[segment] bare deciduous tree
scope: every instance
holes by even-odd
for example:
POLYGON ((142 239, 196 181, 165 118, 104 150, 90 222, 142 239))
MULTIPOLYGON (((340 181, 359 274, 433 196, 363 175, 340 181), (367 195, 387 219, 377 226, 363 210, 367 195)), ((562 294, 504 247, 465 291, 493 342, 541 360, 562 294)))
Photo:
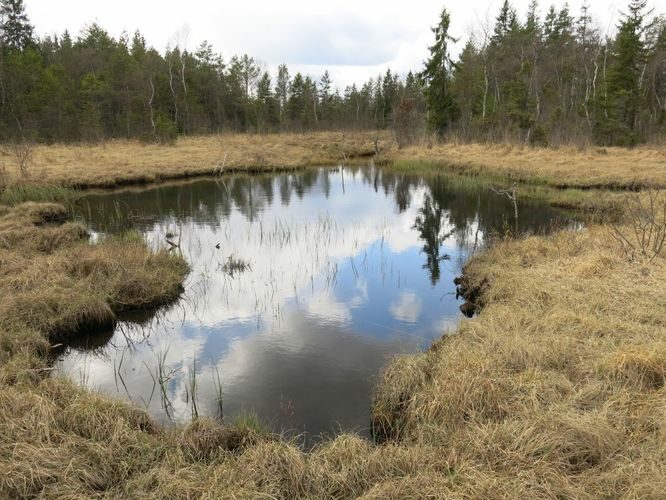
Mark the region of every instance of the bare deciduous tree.
POLYGON ((636 193, 626 196, 624 201, 625 209, 625 220, 628 230, 617 224, 610 224, 610 235, 622 245, 625 255, 632 260, 638 256, 646 258, 651 262, 662 252, 666 244, 666 197, 660 192, 651 190, 644 194, 636 193))
POLYGON ((28 177, 30 173, 30 168, 34 152, 34 143, 28 139, 22 138, 17 138, 10 143, 9 147, 10 149, 9 154, 14 156, 19 173, 21 177, 28 177))

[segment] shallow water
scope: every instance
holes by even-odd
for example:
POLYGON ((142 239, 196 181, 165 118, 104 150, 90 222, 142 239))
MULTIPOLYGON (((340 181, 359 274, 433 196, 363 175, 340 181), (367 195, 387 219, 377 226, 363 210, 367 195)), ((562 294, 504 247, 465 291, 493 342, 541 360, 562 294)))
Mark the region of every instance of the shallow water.
MULTIPOLYGON (((435 339, 462 321, 453 281, 472 252, 479 250, 489 234, 515 228, 513 203, 484 186, 463 178, 411 176, 368 168, 310 170, 296 174, 227 177, 113 193, 88 195, 77 204, 77 216, 89 226, 95 238, 129 229, 139 230, 154 248, 169 248, 166 238, 176 243, 192 267, 183 299, 169 308, 125 317, 114 331, 99 332, 68 346, 57 364, 59 372, 82 384, 147 408, 159 421, 186 421, 195 414, 228 418, 251 413, 278 431, 304 434, 309 442, 317 435, 352 429, 368 436, 373 386, 390 357, 425 349, 435 339), (225 266, 230 256, 244 260, 250 268, 232 274, 225 266)), ((549 206, 519 200, 519 231, 544 232, 569 220, 549 206)))

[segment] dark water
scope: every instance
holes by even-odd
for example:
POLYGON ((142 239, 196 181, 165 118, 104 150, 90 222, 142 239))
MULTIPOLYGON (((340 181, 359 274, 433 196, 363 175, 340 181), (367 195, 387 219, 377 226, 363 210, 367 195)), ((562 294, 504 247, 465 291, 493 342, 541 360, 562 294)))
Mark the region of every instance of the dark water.
MULTIPOLYGON (((195 398, 197 414, 228 418, 253 413, 276 430, 287 430, 312 436, 346 430, 368 431, 372 390, 381 369, 393 355, 426 349, 432 341, 462 321, 452 281, 472 252, 480 248, 489 234, 515 227, 512 202, 469 180, 392 174, 369 169, 319 169, 291 175, 237 176, 85 197, 78 206, 78 214, 98 237, 132 228, 140 231, 152 246, 167 248, 166 238, 181 242, 181 250, 192 267, 183 299, 168 309, 125 318, 114 331, 99 333, 69 346, 57 366, 60 372, 90 387, 146 407, 160 421, 192 419, 195 398), (232 254, 251 266, 243 272, 230 274, 223 266, 232 254)), ((548 206, 520 201, 519 230, 541 233, 568 220, 548 206)))

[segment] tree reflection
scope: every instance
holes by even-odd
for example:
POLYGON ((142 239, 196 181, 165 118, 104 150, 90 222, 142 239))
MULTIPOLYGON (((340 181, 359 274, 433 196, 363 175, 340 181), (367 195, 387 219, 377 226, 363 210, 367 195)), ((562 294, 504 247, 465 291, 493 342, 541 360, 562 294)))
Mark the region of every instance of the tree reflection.
POLYGON ((425 242, 421 252, 426 253, 426 264, 422 267, 429 270, 431 282, 433 286, 437 284, 441 275, 440 262, 450 258, 447 254, 440 255, 440 249, 441 243, 450 235, 446 234, 442 234, 442 230, 444 215, 444 211, 438 204, 434 202, 430 194, 426 194, 424 200, 424 205, 419 211, 413 227, 420 233, 420 237, 425 242))
MULTIPOLYGON (((296 173, 270 174, 251 176, 241 174, 156 186, 146 189, 131 189, 114 193, 88 195, 75 206, 77 216, 81 217, 96 231, 117 233, 130 229, 146 231, 163 219, 176 226, 193 222, 207 226, 216 231, 235 212, 239 212, 250 222, 260 220, 264 211, 269 210, 279 202, 284 207, 309 195, 324 195, 327 201, 326 210, 336 213, 336 198, 330 199, 332 187, 346 178, 351 185, 359 182, 368 187, 367 193, 384 193, 387 197, 392 196, 398 213, 405 213, 413 203, 418 203, 422 191, 428 193, 427 204, 420 210, 414 227, 420 231, 425 244, 424 251, 428 257, 427 267, 432 270, 435 283, 438 278, 439 247, 441 243, 442 217, 446 214, 447 224, 454 232, 456 243, 461 250, 466 246, 476 245, 482 236, 493 230, 502 230, 509 220, 515 220, 515 208, 507 196, 499 197, 493 194, 489 185, 480 180, 462 176, 431 175, 427 176, 398 173, 387 170, 356 167, 350 167, 343 170, 311 169, 296 173)), ((526 232, 542 227, 555 216, 549 207, 522 201, 523 208, 520 212, 520 228, 526 232)), ((371 196, 363 196, 359 203, 374 203, 371 196)))

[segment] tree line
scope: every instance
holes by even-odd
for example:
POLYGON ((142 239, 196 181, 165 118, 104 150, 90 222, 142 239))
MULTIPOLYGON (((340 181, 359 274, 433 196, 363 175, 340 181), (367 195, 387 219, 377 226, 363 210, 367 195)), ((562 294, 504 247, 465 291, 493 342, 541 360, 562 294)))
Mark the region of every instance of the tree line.
POLYGON ((534 144, 569 143, 585 140, 603 145, 631 145, 648 140, 663 138, 666 133, 666 18, 648 9, 647 0, 631 0, 621 17, 614 36, 602 37, 591 16, 589 2, 584 2, 579 13, 574 16, 567 3, 559 10, 552 6, 541 17, 537 0, 532 1, 526 14, 521 18, 509 2, 505 0, 493 25, 484 27, 465 44, 458 60, 449 59, 450 45, 454 40, 449 33, 450 15, 444 10, 434 31, 436 42, 430 49, 430 56, 421 75, 425 83, 429 126, 441 134, 450 133, 467 140, 516 140, 534 144))
POLYGON ((225 59, 205 40, 194 52, 175 45, 159 53, 139 32, 114 38, 98 24, 91 24, 74 37, 68 31, 60 35, 37 37, 25 11, 23 0, 0 0, 0 138, 45 141, 98 141, 113 138, 137 138, 147 141, 171 142, 179 135, 217 133, 226 131, 255 133, 339 129, 394 129, 400 145, 409 144, 427 132, 469 140, 516 140, 533 144, 569 142, 583 138, 600 144, 629 145, 663 136, 666 125, 666 20, 648 10, 645 0, 631 0, 613 37, 602 37, 591 18, 587 3, 577 15, 572 14, 566 4, 561 9, 549 8, 543 17, 535 0, 523 17, 505 0, 493 26, 483 26, 467 41, 456 61, 450 55, 452 45, 459 42, 450 35, 450 15, 444 9, 434 31, 435 41, 422 71, 401 76, 390 70, 360 85, 337 89, 328 72, 316 77, 300 73, 293 74, 282 64, 273 75, 248 54, 225 59))
POLYGON ((5 138, 29 136, 42 141, 95 141, 113 138, 142 138, 148 140, 170 141, 180 134, 199 134, 229 131, 240 132, 304 131, 337 128, 388 128, 391 124, 394 104, 400 96, 412 95, 418 98, 422 93, 415 75, 402 79, 390 71, 360 86, 352 85, 342 91, 336 89, 328 71, 318 78, 298 73, 292 75, 286 65, 279 66, 275 78, 249 55, 233 56, 227 61, 205 40, 193 53, 177 46, 168 48, 163 54, 150 46, 139 32, 114 38, 98 24, 91 24, 74 38, 68 31, 58 36, 34 37, 34 29, 26 15, 23 0, 1 0, 0 5, 0 41, 0 135, 5 138))

